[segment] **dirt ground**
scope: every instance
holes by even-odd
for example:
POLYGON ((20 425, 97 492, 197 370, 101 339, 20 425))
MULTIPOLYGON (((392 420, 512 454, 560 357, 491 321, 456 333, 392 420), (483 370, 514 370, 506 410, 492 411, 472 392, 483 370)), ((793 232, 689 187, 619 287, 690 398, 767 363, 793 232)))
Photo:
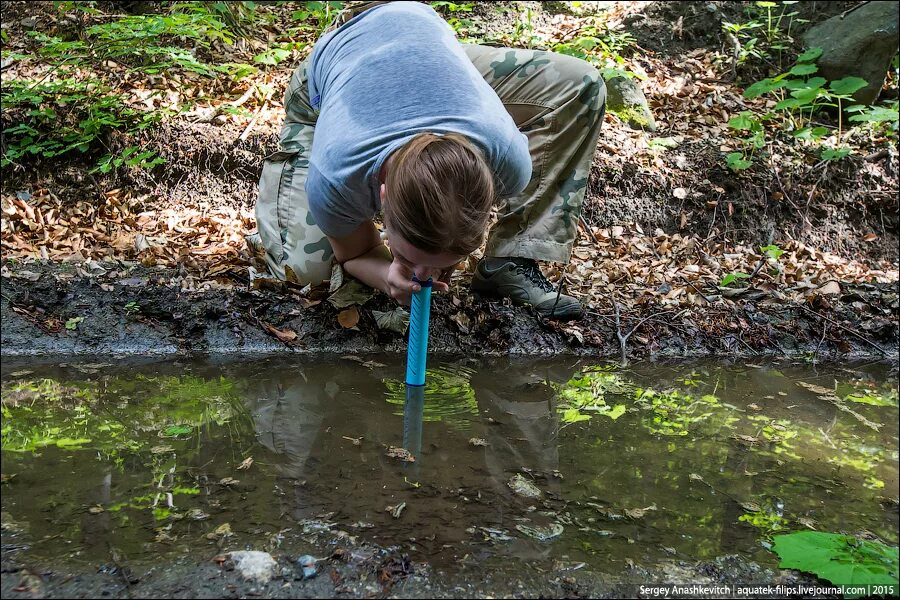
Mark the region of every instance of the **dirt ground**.
MULTIPOLYGON (((2 342, 4 355, 53 354, 139 354, 317 352, 406 352, 405 336, 378 328, 372 311, 392 309, 391 301, 381 294, 361 305, 359 323, 349 330, 338 323, 336 307, 292 292, 247 289, 245 285, 183 289, 187 282, 175 269, 109 266, 104 274, 76 274, 69 265, 38 265, 3 269, 2 342), (270 326, 297 336, 284 343, 273 334, 270 326), (64 324, 80 317, 84 319, 69 330, 64 324)), ((541 319, 530 310, 498 302, 478 302, 468 297, 465 286, 456 285, 450 294, 435 296, 430 329, 430 348, 433 353, 546 355, 563 353, 616 357, 622 355, 618 334, 630 335, 624 347, 629 358, 784 356, 816 361, 858 358, 897 359, 898 323, 898 285, 894 284, 849 284, 834 296, 814 295, 809 303, 782 302, 773 297, 758 296, 719 305, 663 311, 649 302, 620 317, 618 327, 611 307, 604 312, 591 311, 576 325, 541 319)))
MULTIPOLYGON (((412 562, 407 556, 372 546, 354 548, 332 541, 311 550, 319 558, 316 576, 304 580, 293 553, 276 552, 273 556, 277 563, 275 577, 264 583, 244 579, 225 556, 207 560, 163 560, 154 565, 103 564, 94 569, 18 562, 13 552, 3 550, 1 587, 3 598, 326 598, 341 597, 374 598, 620 598, 648 597, 639 586, 667 583, 744 586, 817 585, 814 578, 789 570, 773 570, 733 554, 702 562, 671 561, 649 566, 636 565, 621 573, 599 573, 584 569, 571 570, 565 564, 550 572, 514 566, 485 573, 476 566, 455 570, 436 569, 425 563, 412 562)), ((689 593, 669 597, 692 597, 689 593)))

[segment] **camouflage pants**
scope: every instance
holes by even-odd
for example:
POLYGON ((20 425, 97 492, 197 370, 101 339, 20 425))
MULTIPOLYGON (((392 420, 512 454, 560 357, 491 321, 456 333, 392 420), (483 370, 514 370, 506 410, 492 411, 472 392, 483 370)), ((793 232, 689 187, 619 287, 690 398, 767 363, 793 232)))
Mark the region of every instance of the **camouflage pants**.
MULTIPOLYGON (((504 200, 499 209, 499 219, 489 234, 486 255, 564 262, 569 259, 605 107, 605 85, 596 69, 583 60, 550 52, 465 45, 467 56, 498 95, 521 131, 527 135, 533 163, 532 179, 521 194, 504 200)), ((314 224, 304 186, 317 116, 309 101, 305 62, 293 72, 285 97, 286 118, 281 134, 280 151, 265 159, 255 214, 270 269, 275 276, 304 283, 328 280, 333 253, 325 236, 314 224)))

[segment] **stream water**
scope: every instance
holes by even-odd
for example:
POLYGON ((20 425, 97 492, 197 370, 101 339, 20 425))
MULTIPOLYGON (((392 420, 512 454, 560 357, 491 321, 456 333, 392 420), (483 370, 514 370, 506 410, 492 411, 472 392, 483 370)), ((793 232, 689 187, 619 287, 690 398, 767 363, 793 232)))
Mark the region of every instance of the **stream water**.
POLYGON ((4 552, 45 560, 96 566, 118 552, 134 564, 186 557, 204 561, 227 549, 291 550, 293 541, 328 531, 337 544, 390 546, 444 568, 477 562, 498 569, 524 559, 537 566, 583 563, 601 572, 667 559, 702 560, 735 553, 773 567, 778 558, 766 548, 773 534, 809 529, 867 535, 896 546, 898 539, 898 398, 896 373, 884 365, 814 366, 806 364, 708 364, 636 365, 629 369, 571 359, 542 361, 432 359, 423 404, 407 403, 401 359, 283 359, 248 362, 157 362, 140 364, 3 362, 2 376, 2 514, 4 552))

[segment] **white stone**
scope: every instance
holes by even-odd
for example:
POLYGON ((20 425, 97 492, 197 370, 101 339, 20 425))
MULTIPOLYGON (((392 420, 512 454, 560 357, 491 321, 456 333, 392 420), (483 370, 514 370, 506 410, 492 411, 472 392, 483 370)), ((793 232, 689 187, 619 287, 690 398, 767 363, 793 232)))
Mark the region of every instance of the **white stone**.
POLYGON ((260 551, 236 551, 230 553, 230 557, 234 562, 236 568, 245 579, 249 580, 253 580, 261 584, 265 584, 273 578, 277 567, 277 563, 269 553, 260 551))

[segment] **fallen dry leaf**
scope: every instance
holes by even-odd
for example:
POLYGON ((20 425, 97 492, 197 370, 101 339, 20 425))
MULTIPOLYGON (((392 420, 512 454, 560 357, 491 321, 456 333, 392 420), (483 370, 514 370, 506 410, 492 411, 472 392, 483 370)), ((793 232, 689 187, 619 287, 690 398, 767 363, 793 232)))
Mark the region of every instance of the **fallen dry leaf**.
POLYGON ((290 343, 297 339, 298 334, 289 328, 279 329, 269 324, 264 323, 267 332, 274 336, 284 343, 290 343))
POLYGON ((337 319, 341 326, 346 329, 354 327, 358 324, 360 317, 359 312, 356 306, 352 306, 344 310, 339 313, 337 319))

